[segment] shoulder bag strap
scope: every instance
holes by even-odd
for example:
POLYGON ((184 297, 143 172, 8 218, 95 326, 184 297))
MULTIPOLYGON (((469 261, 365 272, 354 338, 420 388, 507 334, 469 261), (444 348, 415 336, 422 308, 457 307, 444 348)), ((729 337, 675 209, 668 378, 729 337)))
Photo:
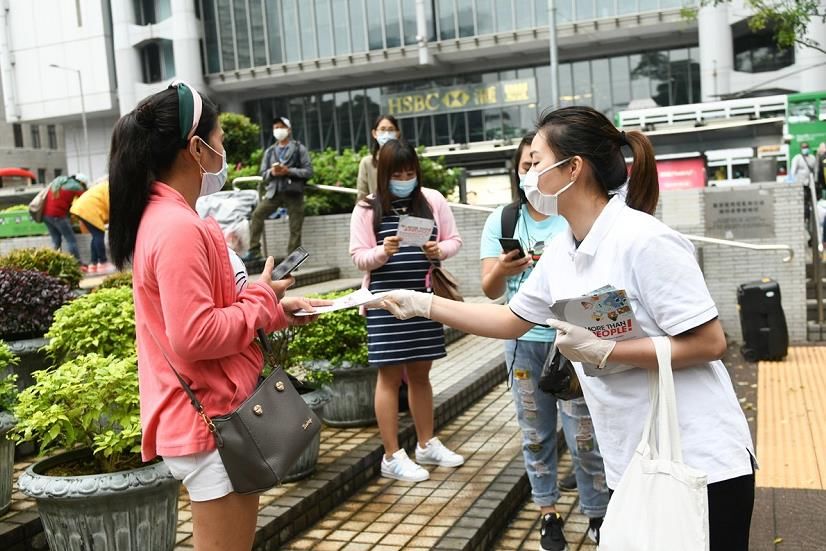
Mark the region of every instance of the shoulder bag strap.
POLYGON ((521 202, 517 201, 509 204, 504 207, 501 214, 501 236, 504 238, 509 238, 514 236, 517 222, 517 217, 519 210, 521 207, 521 202))

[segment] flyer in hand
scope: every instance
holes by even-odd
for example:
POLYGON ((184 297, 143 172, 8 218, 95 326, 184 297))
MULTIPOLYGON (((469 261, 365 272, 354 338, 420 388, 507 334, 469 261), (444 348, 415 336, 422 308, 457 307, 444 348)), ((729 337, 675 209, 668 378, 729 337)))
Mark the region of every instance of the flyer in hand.
POLYGON ((361 289, 332 301, 331 305, 315 307, 314 312, 309 312, 302 309, 292 313, 296 316, 308 316, 333 312, 339 310, 358 307, 380 299, 380 297, 388 292, 376 293, 371 293, 368 289, 362 288, 361 289))
MULTIPOLYGON (((642 338, 647 336, 640 327, 635 317, 625 290, 616 289, 611 286, 606 286, 596 290, 589 294, 579 297, 557 301, 550 308, 554 316, 567 322, 588 329, 600 338, 619 341, 635 338, 642 338)), ((583 368, 586 374, 592 376, 599 376, 621 372, 633 368, 633 366, 608 363, 601 371, 596 365, 583 363, 583 368)))
POLYGON ((421 246, 430 241, 435 220, 405 215, 399 219, 397 236, 401 238, 401 246, 421 246))

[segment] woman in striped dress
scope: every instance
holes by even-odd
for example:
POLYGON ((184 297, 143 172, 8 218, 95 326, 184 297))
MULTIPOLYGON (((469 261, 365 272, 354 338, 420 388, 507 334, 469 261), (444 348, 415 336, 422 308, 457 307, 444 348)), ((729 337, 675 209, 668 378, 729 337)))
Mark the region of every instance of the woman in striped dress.
MULTIPOLYGON (((377 164, 377 186, 376 193, 359 202, 352 215, 350 252, 357 267, 366 273, 364 285, 373 292, 400 289, 428 292, 428 275, 432 265, 456 254, 462 245, 452 213, 445 199, 438 191, 422 187, 418 156, 412 146, 403 141, 391 141, 381 148, 377 164), (422 246, 407 245, 397 236, 399 219, 404 216, 432 219, 434 223, 429 241, 422 246)), ((429 374, 433 360, 446 356, 443 329, 441 324, 422 318, 398 320, 384 310, 369 310, 367 316, 369 363, 380 368, 374 406, 385 450, 381 471, 385 477, 414 482, 429 479, 429 472, 410 459, 398 443, 398 394, 403 374, 407 374, 410 409, 417 432, 416 461, 420 464, 457 467, 464 462, 463 457, 447 449, 433 434, 433 400, 429 374)))

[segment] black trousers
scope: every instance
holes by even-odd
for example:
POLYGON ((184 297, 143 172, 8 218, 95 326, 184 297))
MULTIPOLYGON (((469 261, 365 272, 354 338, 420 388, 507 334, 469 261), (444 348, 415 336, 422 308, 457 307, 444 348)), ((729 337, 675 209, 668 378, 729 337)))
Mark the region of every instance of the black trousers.
MULTIPOLYGON (((709 508, 709 519, 710 551, 749 551, 749 536, 755 493, 755 478, 754 473, 747 475, 711 484, 707 488, 709 508)), ((613 490, 609 490, 609 495, 613 495, 613 490)))

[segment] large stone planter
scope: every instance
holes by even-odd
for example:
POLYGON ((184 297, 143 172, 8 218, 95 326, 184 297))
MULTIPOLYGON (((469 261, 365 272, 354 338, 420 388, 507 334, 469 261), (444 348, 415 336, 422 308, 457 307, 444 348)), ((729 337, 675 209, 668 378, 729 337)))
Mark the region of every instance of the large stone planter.
POLYGON ((163 461, 131 470, 108 474, 81 476, 49 476, 42 473, 60 464, 89 454, 89 450, 77 450, 52 457, 34 464, 20 477, 18 484, 20 491, 36 500, 49 548, 55 550, 132 551, 154 550, 161 551, 172 550, 175 544, 177 520, 177 501, 180 485, 172 476, 163 461))
POLYGON ((346 367, 333 369, 333 382, 324 388, 330 393, 331 399, 323 408, 321 418, 327 424, 334 427, 347 427, 368 426, 376 423, 374 405, 378 368, 362 367, 346 367))
POLYGON ((43 348, 49 343, 48 339, 42 338, 32 338, 30 339, 16 340, 6 341, 12 352, 19 357, 19 365, 13 367, 13 372, 17 374, 18 378, 17 384, 19 389, 24 389, 34 384, 32 373, 35 371, 48 369, 53 363, 43 348))
MULTIPOLYGON (((304 478, 310 475, 315 470, 318 459, 320 448, 321 433, 319 431, 312 443, 302 454, 282 482, 293 482, 304 478)), ((320 417, 324 406, 330 399, 328 392, 323 389, 318 389, 301 395, 307 405, 320 417)))
POLYGON ((14 460, 14 453, 15 449, 13 441, 7 439, 7 433, 14 427, 15 423, 14 417, 8 413, 4 412, 0 412, 0 517, 8 510, 11 504, 11 499, 13 482, 14 460))

